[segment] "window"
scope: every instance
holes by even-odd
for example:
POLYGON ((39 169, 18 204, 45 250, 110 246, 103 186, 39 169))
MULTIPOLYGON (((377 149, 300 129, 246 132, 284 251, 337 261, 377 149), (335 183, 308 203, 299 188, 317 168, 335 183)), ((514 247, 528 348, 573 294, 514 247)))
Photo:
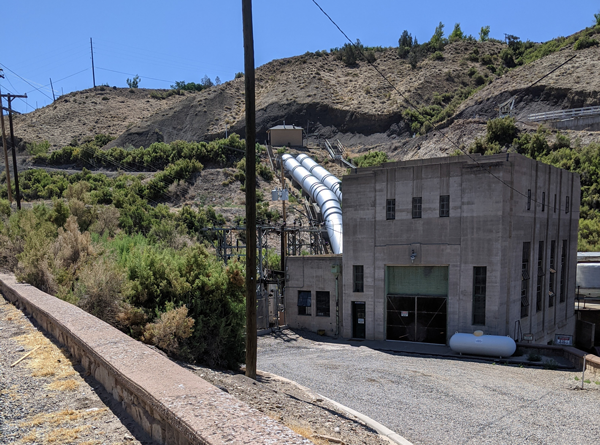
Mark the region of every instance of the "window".
POLYGON ((541 211, 544 212, 545 210, 545 192, 542 192, 542 201, 541 205, 542 203, 541 211))
POLYGON ((473 325, 485 325, 485 316, 486 294, 486 281, 487 267, 473 267, 473 325))
POLYGON ((316 316, 330 317, 330 292, 326 291, 316 291, 316 316))
POLYGON ((557 207, 557 196, 555 193, 554 198, 554 213, 556 213, 557 207))
POLYGON ((386 204, 386 219, 389 220, 394 220, 395 218, 395 199, 387 199, 386 204))
POLYGON ((422 216, 422 197, 413 197, 412 200, 412 218, 414 219, 423 217, 422 216))
POLYGON ((353 268, 353 292, 364 292, 364 266, 362 265, 354 265, 353 268))
POLYGON ((569 213, 570 209, 570 203, 569 196, 566 196, 566 202, 565 213, 569 213))
POLYGON ((555 267, 556 269, 555 262, 555 254, 556 244, 555 240, 552 240, 550 248, 550 268, 549 273, 550 271, 549 288, 549 302, 548 307, 554 307, 555 287, 555 278, 556 272, 555 267))
POLYGON ((298 315, 311 315, 311 291, 298 291, 298 315))
POLYGON ((566 299, 565 291, 566 279, 566 262, 567 244, 567 240, 562 240, 561 263, 560 285, 559 296, 559 302, 564 303, 566 299))
POLYGON ((522 266, 521 305, 521 318, 528 316, 529 312, 529 305, 528 292, 530 275, 529 271, 530 253, 530 242, 523 242, 522 261, 522 266))
POLYGON ((442 195, 440 196, 439 215, 441 217, 449 217, 449 195, 442 195))
POLYGON ((531 189, 528 189, 528 193, 527 206, 527 210, 530 210, 531 206, 531 189))
POLYGON ((541 311, 543 306, 543 287, 544 273, 543 269, 544 251, 544 241, 539 241, 538 254, 538 259, 537 263, 538 267, 537 279, 536 296, 536 313, 541 311))

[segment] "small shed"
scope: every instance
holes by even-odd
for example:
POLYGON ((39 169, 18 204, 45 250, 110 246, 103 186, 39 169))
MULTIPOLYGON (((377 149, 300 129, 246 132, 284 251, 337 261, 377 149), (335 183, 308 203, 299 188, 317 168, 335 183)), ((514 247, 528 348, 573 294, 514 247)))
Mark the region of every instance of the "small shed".
POLYGON ((293 125, 287 125, 280 125, 270 128, 267 132, 269 136, 269 143, 273 146, 304 146, 303 141, 303 130, 301 127, 297 127, 293 125))

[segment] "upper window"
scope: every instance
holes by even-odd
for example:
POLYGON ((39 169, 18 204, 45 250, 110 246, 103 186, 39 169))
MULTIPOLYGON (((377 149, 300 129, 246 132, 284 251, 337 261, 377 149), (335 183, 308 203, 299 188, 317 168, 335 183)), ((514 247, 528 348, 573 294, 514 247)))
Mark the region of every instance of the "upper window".
POLYGON ((541 211, 544 212, 545 210, 545 192, 542 192, 542 202, 541 211))
POLYGON ((486 288, 486 283, 487 267, 473 267, 473 325, 485 325, 486 288))
POLYGON ((449 195, 442 195, 440 196, 439 215, 441 217, 449 217, 450 208, 449 203, 449 195))
POLYGON ((364 266, 362 265, 354 265, 353 268, 353 292, 364 292, 364 266))
POLYGON ((530 271, 529 273, 530 250, 530 242, 524 242, 523 245, 522 257, 522 261, 521 300, 521 319, 529 315, 529 292, 528 294, 529 287, 530 271))
POLYGON ((570 211, 570 203, 569 196, 566 196, 566 202, 565 213, 569 213, 570 211))
POLYGON ((554 198, 554 213, 556 213, 557 207, 557 196, 555 193, 554 198))
POLYGON ((330 317, 330 292, 326 291, 316 291, 316 316, 330 317))
POLYGON ((298 315, 311 315, 311 291, 298 291, 298 315))
POLYGON ((530 210, 531 206, 531 189, 528 189, 528 193, 527 206, 527 210, 530 210))
POLYGON ((395 199, 387 199, 386 204, 386 219, 389 220, 394 220, 395 218, 395 199))
POLYGON ((412 200, 412 218, 421 218, 422 216, 422 197, 413 197, 412 200))

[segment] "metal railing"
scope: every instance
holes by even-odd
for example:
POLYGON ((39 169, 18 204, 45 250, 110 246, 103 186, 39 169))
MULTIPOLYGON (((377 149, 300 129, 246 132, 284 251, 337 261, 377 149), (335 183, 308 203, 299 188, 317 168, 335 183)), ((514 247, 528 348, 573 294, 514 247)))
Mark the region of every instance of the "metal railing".
POLYGON ((528 120, 536 122, 543 121, 556 121, 570 119, 580 117, 589 116, 600 115, 600 106, 596 106, 592 107, 588 107, 566 110, 562 110, 550 112, 532 114, 528 116, 528 120))

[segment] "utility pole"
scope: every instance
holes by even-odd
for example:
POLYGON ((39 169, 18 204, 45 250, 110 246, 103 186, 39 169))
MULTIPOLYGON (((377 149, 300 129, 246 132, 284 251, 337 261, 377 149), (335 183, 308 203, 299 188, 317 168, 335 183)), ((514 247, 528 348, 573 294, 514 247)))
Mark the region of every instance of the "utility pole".
POLYGON ((94 61, 94 56, 93 47, 92 38, 90 38, 91 56, 92 69, 93 79, 93 86, 95 90, 96 88, 95 78, 94 61))
POLYGON ((4 155, 5 159, 5 168, 7 184, 7 190, 9 202, 13 203, 12 202, 12 194, 10 178, 10 174, 8 157, 6 135, 4 121, 4 109, 2 103, 2 95, 0 90, 0 123, 2 135, 2 139, 4 155))
POLYGON ((56 100, 54 91, 52 81, 50 77, 50 83, 53 96, 53 102, 57 101, 56 100))
POLYGON ((12 99, 17 98, 27 98, 27 95, 18 95, 8 94, 3 96, 7 98, 9 113, 9 124, 11 139, 12 150, 13 168, 15 185, 16 199, 18 209, 21 210, 21 204, 19 184, 18 175, 18 171, 16 157, 16 145, 14 135, 12 115, 12 99))
MULTIPOLYGON (((285 231, 287 218, 286 217, 286 201, 282 198, 282 213, 283 221, 281 231, 281 270, 285 276, 285 264, 286 246, 286 242, 285 231)), ((285 188, 284 164, 283 159, 281 159, 281 184, 282 192, 285 188)))
POLYGON ((255 73, 252 16, 252 0, 242 0, 244 51, 245 81, 245 112, 246 142, 246 180, 245 184, 246 206, 246 376, 256 380, 257 346, 257 327, 256 314, 257 310, 256 291, 256 169, 256 155, 255 142, 256 138, 255 117, 255 73))

